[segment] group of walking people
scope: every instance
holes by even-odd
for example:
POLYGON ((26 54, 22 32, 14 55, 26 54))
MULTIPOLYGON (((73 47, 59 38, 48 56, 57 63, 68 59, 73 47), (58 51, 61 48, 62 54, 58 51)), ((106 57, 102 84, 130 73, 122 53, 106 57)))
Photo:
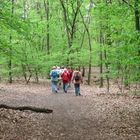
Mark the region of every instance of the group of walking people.
POLYGON ((75 91, 75 95, 78 96, 80 96, 81 95, 80 90, 80 84, 84 82, 83 81, 82 75, 79 69, 80 68, 76 68, 74 71, 71 67, 63 67, 53 66, 50 72, 51 82, 51 86, 53 94, 54 93, 58 93, 62 84, 64 93, 67 93, 69 88, 71 87, 71 83, 74 84, 75 91))

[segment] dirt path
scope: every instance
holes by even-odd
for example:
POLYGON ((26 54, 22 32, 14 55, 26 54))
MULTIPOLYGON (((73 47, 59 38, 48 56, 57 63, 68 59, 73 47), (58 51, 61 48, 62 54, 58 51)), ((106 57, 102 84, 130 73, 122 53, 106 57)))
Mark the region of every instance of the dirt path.
POLYGON ((57 94, 51 94, 49 85, 37 85, 33 84, 31 85, 11 84, 13 85, 0 84, 0 103, 9 105, 18 106, 27 105, 46 108, 53 109, 53 113, 51 114, 36 113, 29 111, 24 112, 11 110, 0 109, 0 139, 5 140, 140 140, 140 100, 122 96, 102 94, 104 89, 100 89, 96 87, 83 86, 81 90, 83 95, 83 96, 76 97, 73 92, 74 88, 71 88, 67 94, 61 91, 57 94))

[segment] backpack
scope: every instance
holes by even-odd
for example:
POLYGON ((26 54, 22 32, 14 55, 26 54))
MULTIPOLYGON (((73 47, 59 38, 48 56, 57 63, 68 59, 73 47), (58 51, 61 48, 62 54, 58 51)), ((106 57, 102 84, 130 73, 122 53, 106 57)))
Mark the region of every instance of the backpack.
POLYGON ((72 77, 73 72, 72 69, 68 69, 69 76, 72 77))
POLYGON ((58 75, 57 71, 52 71, 52 74, 51 75, 53 79, 57 78, 58 76, 58 75))
POLYGON ((67 71, 64 71, 62 75, 63 82, 64 81, 69 81, 69 75, 67 71))
POLYGON ((79 81, 81 79, 79 73, 80 72, 77 72, 74 78, 76 80, 74 81, 79 81))

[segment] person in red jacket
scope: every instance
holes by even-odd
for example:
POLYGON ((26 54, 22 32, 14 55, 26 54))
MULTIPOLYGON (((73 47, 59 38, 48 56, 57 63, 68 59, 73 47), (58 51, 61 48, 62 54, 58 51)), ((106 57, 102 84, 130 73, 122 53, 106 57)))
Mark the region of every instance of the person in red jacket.
POLYGON ((69 74, 69 83, 68 87, 71 87, 71 81, 73 73, 73 69, 69 66, 68 66, 67 70, 69 74))
POLYGON ((61 75, 62 80, 63 84, 63 89, 66 94, 68 89, 69 84, 70 76, 67 69, 65 68, 62 74, 61 75))

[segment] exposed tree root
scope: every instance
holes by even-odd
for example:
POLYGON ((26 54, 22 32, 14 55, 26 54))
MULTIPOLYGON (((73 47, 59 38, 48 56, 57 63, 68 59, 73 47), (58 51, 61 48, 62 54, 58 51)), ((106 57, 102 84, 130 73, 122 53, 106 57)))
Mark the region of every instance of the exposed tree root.
POLYGON ((18 110, 22 111, 27 110, 33 111, 39 113, 51 113, 54 111, 50 109, 41 108, 30 106, 24 106, 16 107, 3 104, 0 104, 0 108, 9 109, 18 110))

